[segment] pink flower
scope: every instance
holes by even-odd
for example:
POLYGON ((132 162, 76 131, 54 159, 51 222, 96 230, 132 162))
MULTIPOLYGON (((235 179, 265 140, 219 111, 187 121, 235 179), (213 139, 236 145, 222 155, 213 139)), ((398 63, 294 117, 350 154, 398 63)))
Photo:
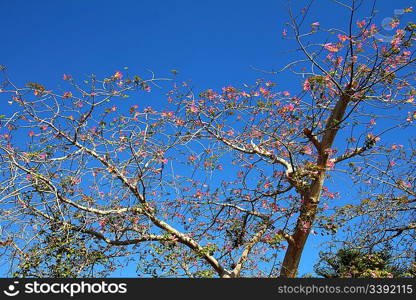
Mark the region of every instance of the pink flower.
POLYGON ((162 112, 161 115, 163 117, 170 118, 174 118, 175 116, 174 117, 174 112, 172 111, 168 111, 170 112, 162 112))
MULTIPOLYGON (((327 197, 331 199, 333 199, 337 198, 337 194, 336 194, 332 192, 328 192, 324 195, 327 197)), ((327 206, 326 206, 327 208, 329 207, 327 206)))
POLYGON ((268 95, 269 95, 270 92, 266 89, 264 87, 260 87, 259 89, 261 93, 264 97, 268 95))
POLYGON ((193 161, 197 160, 197 157, 194 155, 190 155, 188 158, 188 160, 193 162, 193 161))
POLYGON ((283 91, 283 95, 286 96, 290 96, 290 92, 286 91, 283 91))
POLYGON ((252 131, 252 137, 256 137, 259 138, 263 136, 263 134, 261 132, 254 129, 252 131))
POLYGON ((356 23, 359 28, 363 28, 366 24, 366 20, 361 20, 363 21, 357 21, 357 23, 356 23))
POLYGON ((63 74, 63 80, 71 80, 72 79, 71 75, 65 74, 63 74))
POLYGON ((380 139, 379 137, 375 137, 372 133, 368 133, 367 136, 368 139, 373 141, 376 142, 380 140, 380 139))
POLYGON ((336 58, 335 65, 338 66, 342 63, 343 59, 341 56, 340 56, 336 58))
POLYGON ((295 106, 291 103, 287 105, 286 105, 283 107, 284 111, 293 111, 295 110, 295 106))
POLYGON ((335 46, 335 45, 331 43, 326 43, 328 44, 324 44, 323 47, 332 53, 335 53, 339 51, 339 48, 335 46))
POLYGON ((392 29, 398 27, 398 26, 400 23, 401 22, 397 19, 393 19, 391 23, 389 24, 392 29))
POLYGON ((237 89, 232 86, 227 86, 229 87, 223 87, 222 90, 224 93, 233 93, 237 91, 237 89))
POLYGON ((311 146, 308 145, 304 147, 303 152, 305 154, 310 155, 312 154, 312 150, 311 146))
POLYGON ((190 111, 193 113, 197 113, 198 111, 197 107, 195 105, 191 105, 190 107, 190 111))
POLYGON ((305 232, 309 231, 307 230, 310 229, 311 225, 312 224, 308 221, 303 221, 302 219, 301 223, 302 227, 301 230, 305 232))
POLYGON ((396 29, 396 34, 393 40, 390 42, 393 48, 398 48, 396 49, 400 48, 398 47, 402 41, 402 40, 404 36, 404 31, 400 29, 398 29, 397 31, 396 29))
POLYGON ((29 131, 28 136, 31 137, 35 136, 35 135, 34 131, 29 131))
POLYGON ((338 34, 338 39, 342 42, 344 42, 349 39, 349 37, 345 35, 338 34))
POLYGON ((309 80, 307 79, 306 79, 303 85, 303 90, 306 91, 311 89, 309 80))
POLYGON ((204 194, 205 193, 200 192, 202 191, 197 191, 196 193, 191 196, 195 198, 201 199, 204 194))
POLYGON ((330 169, 334 168, 335 164, 334 159, 329 159, 327 162, 326 166, 330 169))
POLYGON ((66 92, 63 94, 63 98, 71 98, 72 96, 72 92, 68 91, 70 92, 66 92))
POLYGON ((410 188, 411 186, 412 185, 408 182, 402 181, 404 180, 399 180, 398 183, 401 187, 410 188))
POLYGON ((312 27, 316 27, 320 26, 320 23, 319 22, 315 22, 311 24, 312 27))
POLYGON ((393 144, 391 147, 392 150, 396 150, 400 148, 403 148, 403 145, 399 145, 393 144))
POLYGON ((44 153, 40 153, 39 156, 39 158, 44 159, 46 158, 46 154, 44 153))
POLYGON ((122 73, 120 71, 116 71, 113 77, 118 80, 120 80, 122 77, 122 73))
POLYGON ((282 32, 282 36, 285 37, 287 36, 287 31, 285 28, 282 32))
POLYGON ((246 97, 251 97, 250 94, 246 93, 248 92, 243 91, 242 93, 241 91, 241 96, 246 97))
POLYGON ((177 126, 181 126, 185 124, 186 123, 182 120, 178 118, 176 118, 175 121, 175 125, 177 126))
POLYGON ((389 163, 389 167, 393 167, 397 164, 393 161, 390 161, 389 163))

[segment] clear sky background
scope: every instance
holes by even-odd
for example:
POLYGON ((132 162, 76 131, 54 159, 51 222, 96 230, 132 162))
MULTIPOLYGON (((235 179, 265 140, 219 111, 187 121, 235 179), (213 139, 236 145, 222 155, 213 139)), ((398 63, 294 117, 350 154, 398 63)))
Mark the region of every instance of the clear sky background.
MULTIPOLYGON (((217 89, 230 84, 238 86, 244 83, 252 83, 258 78, 267 78, 277 82, 284 90, 297 92, 301 83, 286 74, 270 76, 254 71, 250 66, 268 70, 279 69, 297 55, 293 51, 293 42, 282 39, 282 32, 288 19, 286 0, 212 0, 208 1, 170 0, 157 1, 125 0, 112 1, 104 0, 0 0, 1 19, 0 34, 0 65, 5 65, 11 78, 20 86, 30 81, 42 84, 52 89, 62 83, 62 76, 65 72, 80 80, 93 73, 102 78, 111 75, 127 66, 131 72, 146 77, 146 68, 154 71, 157 77, 170 76, 170 70, 177 69, 181 80, 191 79, 196 89, 201 91, 210 88, 217 89)), ((348 21, 346 11, 331 1, 316 0, 305 25, 319 21, 322 27, 345 27, 348 21)), ((382 19, 393 15, 394 10, 412 6, 413 0, 379 0, 377 6, 379 11, 377 21, 380 26, 382 19)), ((311 237, 302 260, 300 274, 311 272, 319 251, 320 237, 311 237)), ((307 1, 293 0, 293 11, 298 12, 306 5, 307 1)), ((135 276, 134 268, 128 268, 114 275, 121 276, 135 276)), ((2 114, 13 109, 1 104, 2 114)), ((367 16, 370 9, 363 9, 361 16, 367 16)))

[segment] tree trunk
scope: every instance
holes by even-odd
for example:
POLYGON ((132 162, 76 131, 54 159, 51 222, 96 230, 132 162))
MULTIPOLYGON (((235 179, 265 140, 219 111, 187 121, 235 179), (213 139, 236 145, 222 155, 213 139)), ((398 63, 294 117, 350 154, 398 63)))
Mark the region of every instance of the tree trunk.
POLYGON ((304 194, 302 198, 303 203, 301 210, 291 241, 288 246, 281 269, 280 277, 287 278, 291 278, 296 277, 299 263, 306 242, 317 214, 317 210, 320 198, 320 193, 324 182, 325 172, 321 172, 315 182, 311 186, 308 192, 304 194))
POLYGON ((294 232, 291 237, 281 268, 280 277, 287 277, 291 278, 296 277, 301 256, 306 242, 317 214, 321 191, 325 180, 326 171, 326 167, 329 157, 327 150, 330 150, 340 127, 339 126, 343 120, 348 104, 351 100, 350 85, 345 92, 340 97, 330 115, 326 123, 325 132, 319 144, 319 157, 316 165, 322 168, 317 177, 311 184, 307 190, 302 195, 302 202, 301 209, 294 232))

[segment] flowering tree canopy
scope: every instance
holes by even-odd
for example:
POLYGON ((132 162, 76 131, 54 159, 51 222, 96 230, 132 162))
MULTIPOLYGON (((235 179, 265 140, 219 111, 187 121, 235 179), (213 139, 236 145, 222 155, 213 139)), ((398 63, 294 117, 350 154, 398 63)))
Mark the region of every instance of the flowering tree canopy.
MULTIPOLYGON (((12 270, 16 276, 84 276, 96 271, 103 275, 117 268, 120 257, 134 257, 138 264, 138 274, 150 276, 228 277, 267 276, 295 277, 309 234, 333 233, 359 216, 385 225, 374 226, 375 244, 404 235, 413 236, 416 224, 414 219, 415 173, 411 163, 415 151, 408 145, 398 145, 391 132, 411 134, 416 116, 414 105, 414 54, 415 24, 400 25, 395 19, 396 32, 389 40, 380 39, 377 26, 373 22, 373 11, 368 18, 359 16, 357 1, 342 5, 348 13, 349 27, 342 29, 324 29, 317 21, 305 27, 304 20, 308 10, 297 16, 290 12, 291 19, 282 35, 296 42, 299 58, 287 64, 278 74, 299 74, 299 89, 293 91, 280 86, 278 81, 258 79, 252 86, 237 87, 227 86, 218 92, 212 89, 195 92, 189 82, 175 83, 168 93, 165 108, 157 109, 139 101, 132 103, 129 97, 135 92, 148 93, 165 78, 144 79, 118 71, 103 80, 92 76, 82 85, 68 74, 62 75, 67 87, 60 92, 31 81, 24 87, 17 87, 5 72, 1 96, 19 107, 12 116, 2 116, 0 142, 0 213, 3 255, 19 260, 12 270), (342 196, 336 187, 343 184, 341 178, 352 178, 369 196, 342 206, 335 200, 342 196), (386 222, 388 218, 401 220, 402 224, 386 222), (94 270, 97 265, 106 269, 94 270)), ((415 247, 412 240, 405 247, 415 247)))

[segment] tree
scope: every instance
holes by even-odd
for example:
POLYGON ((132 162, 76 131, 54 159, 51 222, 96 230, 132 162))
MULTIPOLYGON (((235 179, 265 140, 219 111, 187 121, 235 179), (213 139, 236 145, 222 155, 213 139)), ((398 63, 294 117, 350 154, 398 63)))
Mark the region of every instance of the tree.
MULTIPOLYGON (((70 87, 58 93, 32 81, 22 88, 16 87, 6 74, 2 91, 20 108, 11 116, 3 116, 0 146, 0 168, 2 172, 1 215, 4 256, 27 255, 23 263, 32 257, 39 258, 37 243, 45 244, 43 231, 58 249, 72 249, 76 258, 88 249, 90 253, 101 252, 105 257, 93 255, 84 260, 86 266, 111 263, 111 257, 137 258, 139 275, 206 277, 274 276, 295 277, 309 234, 335 232, 342 223, 327 210, 339 195, 324 184, 345 163, 361 164, 363 158, 376 157, 379 153, 393 155, 391 142, 379 140, 393 130, 412 130, 415 114, 412 110, 414 92, 411 68, 414 64, 413 47, 416 27, 413 23, 397 31, 390 41, 379 41, 377 28, 372 22, 374 10, 370 12, 370 17, 357 19, 361 1, 352 1, 342 6, 350 12, 347 30, 323 28, 315 21, 302 33, 309 9, 304 9, 298 17, 290 10, 293 38, 302 57, 282 69, 302 74, 299 93, 278 89, 279 85, 269 80, 260 80, 244 89, 228 86, 217 92, 211 89, 196 94, 189 82, 176 83, 168 93, 166 106, 160 110, 130 103, 128 98, 134 91, 148 91, 162 80, 153 77, 147 80, 118 72, 102 80, 93 76, 82 86, 68 75, 63 77, 70 87), (87 240, 81 247, 72 247, 74 239, 87 240), (70 233, 67 239, 55 238, 57 232, 70 233)), ((406 188, 415 183, 396 173, 393 181, 406 188)), ((373 192, 383 196, 384 191, 376 188, 373 192)), ((374 179, 384 180, 379 172, 374 179)), ((70 276, 81 274, 71 269, 70 276)), ((20 275, 36 274, 26 271, 20 275)), ((21 262, 20 269, 28 270, 21 262)), ((411 222, 408 230, 415 230, 411 222)), ((36 264, 32 269, 43 269, 36 264)))
MULTIPOLYGON (((363 160, 361 166, 351 165, 352 180, 357 184, 362 183, 366 186, 360 192, 360 202, 354 205, 348 204, 336 208, 333 217, 348 234, 344 235, 342 245, 370 253, 384 250, 388 251, 396 265, 410 265, 414 260, 416 251, 415 246, 415 194, 415 170, 413 162, 415 158, 414 140, 410 140, 409 147, 393 144, 390 149, 386 149, 384 153, 379 153, 376 159, 369 157, 363 160)), ((335 239, 335 243, 340 242, 335 239)))
POLYGON ((101 277, 110 274, 114 267, 115 263, 113 261, 117 255, 118 249, 112 249, 109 247, 103 247, 99 245, 91 245, 89 236, 84 234, 72 231, 67 228, 61 227, 54 228, 53 223, 51 228, 45 228, 39 231, 35 242, 31 243, 29 247, 19 253, 20 260, 12 277, 28 277, 53 278, 68 277, 72 278, 83 277, 101 277), (97 265, 101 266, 100 270, 95 270, 97 265))
MULTIPOLYGON (((355 16, 360 1, 352 1, 351 6, 344 5, 350 12, 350 22, 346 31, 335 30, 328 33, 338 33, 336 42, 321 44, 316 43, 316 35, 320 30, 318 22, 313 23, 309 32, 301 34, 298 19, 291 15, 294 37, 307 62, 313 67, 307 72, 302 60, 290 63, 287 68, 295 68, 297 64, 307 78, 303 81, 303 91, 295 97, 287 91, 276 92, 271 82, 259 82, 253 91, 245 92, 232 87, 225 88, 222 93, 207 92, 199 101, 189 101, 189 105, 197 105, 194 116, 188 124, 194 124, 193 129, 200 128, 221 147, 237 152, 238 163, 248 169, 242 176, 240 192, 253 190, 255 194, 247 199, 251 206, 258 199, 268 199, 268 205, 276 205, 278 211, 284 209, 287 214, 267 214, 273 221, 256 230, 260 236, 271 228, 280 228, 274 231, 286 240, 288 245, 281 269, 280 277, 294 277, 307 239, 312 230, 312 226, 317 223, 335 232, 337 226, 330 217, 318 217, 324 197, 327 202, 336 197, 336 193, 328 191, 324 184, 328 176, 334 173, 335 168, 346 162, 357 164, 356 160, 365 156, 374 157, 390 150, 380 143, 380 139, 389 130, 411 128, 415 112, 401 113, 413 100, 412 74, 404 72, 407 67, 414 63, 411 50, 415 26, 410 24, 403 30, 399 30, 389 43, 383 45, 377 38, 377 27, 370 22, 372 18, 357 20, 355 16), (254 178, 262 179, 253 182, 254 186, 250 188, 245 180, 250 172, 254 178), (383 121, 384 116, 395 120, 376 129, 375 124, 383 121), (346 139, 346 143, 336 142, 337 137, 346 139), (280 227, 274 224, 282 219, 280 227), (287 193, 293 189, 296 193, 287 193), (285 207, 285 201, 290 204, 285 207)), ((414 185, 414 176, 410 182, 397 175, 393 178, 396 185, 409 186, 414 185)), ((414 223, 409 223, 407 227, 414 231, 414 223)), ((377 191, 382 198, 384 191, 377 191)), ((376 176, 376 180, 383 180, 381 176, 376 176)))
POLYGON ((325 278, 363 278, 367 277, 374 278, 388 278, 410 276, 415 276, 414 272, 411 268, 408 270, 404 270, 392 265, 391 256, 387 251, 382 251, 371 253, 364 253, 360 250, 344 248, 346 249, 339 249, 336 254, 330 253, 321 253, 319 262, 314 267, 316 274, 325 278))

